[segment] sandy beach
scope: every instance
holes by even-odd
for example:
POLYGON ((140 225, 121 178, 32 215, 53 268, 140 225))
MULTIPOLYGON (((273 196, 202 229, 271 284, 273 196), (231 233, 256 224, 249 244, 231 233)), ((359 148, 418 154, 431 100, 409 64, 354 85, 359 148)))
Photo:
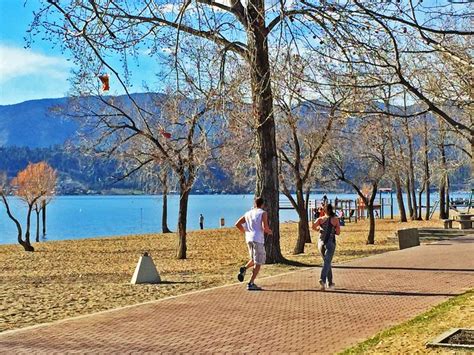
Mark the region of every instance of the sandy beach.
MULTIPOLYGON (((28 326, 162 298, 201 289, 237 282, 236 277, 237 268, 247 260, 247 252, 242 236, 233 228, 188 232, 188 260, 179 260, 175 258, 177 239, 176 234, 155 234, 35 243, 35 253, 25 253, 20 245, 0 245, 0 300, 0 331, 28 326), (162 284, 150 285, 131 285, 130 280, 139 258, 144 251, 149 251, 163 280, 162 284)), ((399 248, 394 234, 397 229, 415 226, 421 227, 440 226, 440 222, 436 220, 428 222, 419 221, 402 224, 394 220, 377 220, 376 245, 365 245, 368 222, 350 223, 343 228, 336 252, 335 263, 399 248)), ((296 241, 297 223, 288 223, 281 226, 281 242, 283 254, 289 259, 310 266, 320 265, 321 261, 315 246, 316 235, 313 233, 313 244, 307 244, 305 255, 291 255, 296 241)), ((261 274, 263 277, 285 272, 298 267, 287 265, 265 265, 261 274)))

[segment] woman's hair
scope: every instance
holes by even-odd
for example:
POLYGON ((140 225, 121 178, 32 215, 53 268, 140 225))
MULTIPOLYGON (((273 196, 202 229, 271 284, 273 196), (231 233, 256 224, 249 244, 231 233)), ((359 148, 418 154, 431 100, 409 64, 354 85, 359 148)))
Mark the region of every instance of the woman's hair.
POLYGON ((329 203, 325 205, 327 213, 330 217, 334 217, 335 215, 335 211, 334 213, 333 206, 329 203))

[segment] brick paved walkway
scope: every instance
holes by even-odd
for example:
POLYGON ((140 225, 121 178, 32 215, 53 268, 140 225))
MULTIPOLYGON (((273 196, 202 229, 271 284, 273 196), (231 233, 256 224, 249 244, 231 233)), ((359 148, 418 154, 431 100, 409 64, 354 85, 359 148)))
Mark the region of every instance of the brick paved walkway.
POLYGON ((321 292, 315 287, 320 268, 307 269, 260 280, 265 292, 247 292, 242 284, 218 288, 154 302, 0 334, 0 353, 67 353, 184 352, 264 352, 333 353, 361 341, 383 329, 409 319, 454 295, 459 294, 474 286, 474 238, 462 238, 379 255, 340 265, 335 268, 336 290, 321 292))

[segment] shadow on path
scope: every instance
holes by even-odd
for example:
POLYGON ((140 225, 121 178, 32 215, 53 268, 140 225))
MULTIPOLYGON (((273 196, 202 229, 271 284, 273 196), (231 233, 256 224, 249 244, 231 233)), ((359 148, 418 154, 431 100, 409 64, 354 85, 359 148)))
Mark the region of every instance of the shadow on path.
POLYGON ((390 291, 381 291, 359 290, 353 290, 341 288, 342 289, 338 289, 323 291, 319 289, 263 289, 262 292, 279 292, 283 293, 304 292, 329 293, 340 294, 369 295, 380 296, 380 295, 387 296, 403 296, 426 297, 451 297, 460 295, 463 293, 436 293, 414 292, 390 291))
POLYGON ((454 268, 456 269, 444 268, 429 268, 407 267, 399 267, 377 266, 363 266, 341 265, 333 265, 332 268, 335 269, 350 269, 373 270, 388 270, 417 271, 421 271, 454 272, 474 272, 474 269, 462 269, 454 268))
POLYGON ((286 259, 285 260, 282 264, 287 265, 301 267, 312 267, 321 266, 320 264, 306 263, 292 260, 286 259))

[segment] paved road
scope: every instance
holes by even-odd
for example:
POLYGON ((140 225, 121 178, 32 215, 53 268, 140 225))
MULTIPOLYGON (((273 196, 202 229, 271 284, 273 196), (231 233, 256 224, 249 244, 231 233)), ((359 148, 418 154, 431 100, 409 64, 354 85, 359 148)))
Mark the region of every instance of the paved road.
POLYGON ((0 334, 0 353, 59 353, 202 352, 333 353, 361 341, 383 329, 411 318, 448 298, 474 287, 474 238, 463 237, 456 239, 388 253, 361 259, 334 267, 336 290, 323 292, 316 287, 319 268, 307 269, 260 280, 265 291, 247 292, 243 284, 227 286, 153 302, 0 334))

